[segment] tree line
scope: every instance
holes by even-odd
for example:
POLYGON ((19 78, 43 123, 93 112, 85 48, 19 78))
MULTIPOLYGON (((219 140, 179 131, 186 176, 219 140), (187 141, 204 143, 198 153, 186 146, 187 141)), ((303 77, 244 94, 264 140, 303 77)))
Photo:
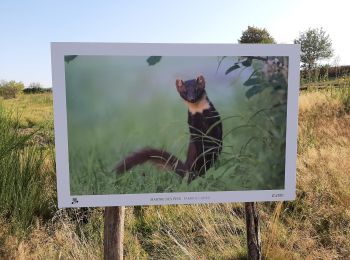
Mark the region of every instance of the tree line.
MULTIPOLYGON (((304 82, 319 81, 317 80, 336 78, 342 76, 350 76, 350 66, 331 66, 328 64, 321 64, 322 61, 331 58, 334 53, 330 37, 323 28, 309 28, 308 30, 301 32, 297 38, 293 42, 301 45, 301 77, 304 82)), ((277 42, 265 28, 260 28, 253 26, 249 26, 246 30, 242 32, 242 36, 238 39, 238 43, 263 43, 274 44, 277 42)))
POLYGON ((52 92, 52 89, 43 87, 39 82, 33 82, 29 84, 26 88, 23 82, 18 82, 13 80, 9 81, 2 80, 1 82, 0 80, 0 97, 2 97, 5 99, 16 98, 19 93, 29 94, 42 93, 52 92))
MULTIPOLYGON (((350 66, 331 66, 328 64, 319 63, 332 57, 334 53, 330 37, 323 28, 312 28, 300 33, 293 43, 301 45, 301 79, 303 83, 322 80, 326 80, 343 76, 350 76, 350 66)), ((21 92, 28 94, 52 92, 52 88, 44 88, 39 82, 33 82, 27 87, 21 82, 3 80, 0 83, 0 96, 6 99, 9 98, 14 98, 21 92)), ((238 43, 249 43, 274 44, 277 42, 265 28, 260 28, 253 26, 249 26, 246 30, 242 32, 242 36, 238 39, 238 43)), ((76 57, 72 55, 72 59, 76 57)))

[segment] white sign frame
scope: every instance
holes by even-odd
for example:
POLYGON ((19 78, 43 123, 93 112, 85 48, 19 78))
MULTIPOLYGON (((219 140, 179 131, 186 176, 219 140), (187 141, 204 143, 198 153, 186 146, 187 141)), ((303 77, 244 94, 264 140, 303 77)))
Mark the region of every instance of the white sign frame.
POLYGON ((130 43, 73 43, 53 42, 51 46, 53 94, 54 104, 54 117, 57 179, 58 207, 94 207, 144 205, 185 204, 266 201, 282 201, 295 199, 296 176, 298 109, 299 80, 300 74, 300 45, 290 44, 176 44, 130 43), (205 192, 152 193, 142 194, 85 195, 73 197, 70 193, 68 147, 67 117, 65 75, 64 55, 107 55, 140 56, 289 56, 287 118, 285 174, 285 190, 261 190, 239 191, 205 192))

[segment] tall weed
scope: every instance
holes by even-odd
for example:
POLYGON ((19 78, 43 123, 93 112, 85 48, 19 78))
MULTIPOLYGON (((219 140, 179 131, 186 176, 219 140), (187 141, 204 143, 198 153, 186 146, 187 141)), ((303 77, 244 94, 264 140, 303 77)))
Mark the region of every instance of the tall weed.
POLYGON ((32 139, 35 132, 29 133, 23 133, 19 127, 19 122, 17 118, 0 107, 0 202, 0 216, 10 221, 13 229, 17 231, 25 231, 31 224, 36 216, 46 217, 50 216, 50 203, 52 197, 48 191, 48 181, 53 172, 50 173, 50 167, 47 166, 49 158, 47 158, 45 151, 34 145, 28 145, 28 142, 32 139))

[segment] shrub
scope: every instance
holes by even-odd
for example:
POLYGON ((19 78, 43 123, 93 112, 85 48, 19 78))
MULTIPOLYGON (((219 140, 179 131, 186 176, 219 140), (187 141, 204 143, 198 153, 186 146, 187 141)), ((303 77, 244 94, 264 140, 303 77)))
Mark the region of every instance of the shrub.
POLYGON ((0 96, 1 96, 5 99, 16 98, 17 94, 24 89, 24 85, 22 82, 10 81, 1 81, 0 84, 0 96))
POLYGON ((1 87, 0 90, 0 96, 1 96, 5 99, 16 98, 16 96, 18 92, 15 88, 9 87, 1 87))

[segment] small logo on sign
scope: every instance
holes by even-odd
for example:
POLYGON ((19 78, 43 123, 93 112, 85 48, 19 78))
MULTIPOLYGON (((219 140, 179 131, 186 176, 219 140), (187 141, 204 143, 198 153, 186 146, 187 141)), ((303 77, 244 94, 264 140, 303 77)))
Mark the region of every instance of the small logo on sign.
POLYGON ((284 197, 284 194, 278 193, 280 194, 271 194, 273 195, 271 196, 275 198, 284 197))
POLYGON ((72 198, 72 200, 71 204, 77 204, 79 202, 77 198, 72 198))

